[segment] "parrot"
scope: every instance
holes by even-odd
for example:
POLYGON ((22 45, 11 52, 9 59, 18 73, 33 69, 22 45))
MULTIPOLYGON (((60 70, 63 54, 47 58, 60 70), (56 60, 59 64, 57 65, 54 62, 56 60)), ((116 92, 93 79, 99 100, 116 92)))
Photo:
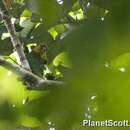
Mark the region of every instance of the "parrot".
POLYGON ((28 61, 30 65, 32 72, 38 76, 42 78, 43 78, 43 71, 45 68, 45 64, 47 64, 47 60, 46 55, 47 48, 46 45, 35 45, 37 46, 32 46, 31 48, 31 52, 27 51, 29 52, 25 51, 27 52, 25 53, 28 61))

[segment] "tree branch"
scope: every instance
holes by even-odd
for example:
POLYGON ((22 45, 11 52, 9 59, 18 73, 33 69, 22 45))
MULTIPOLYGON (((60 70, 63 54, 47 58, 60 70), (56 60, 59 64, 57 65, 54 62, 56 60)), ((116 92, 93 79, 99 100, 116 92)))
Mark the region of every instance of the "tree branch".
POLYGON ((52 89, 57 87, 61 87, 65 85, 64 83, 60 81, 46 80, 43 79, 39 77, 31 72, 20 67, 19 65, 13 64, 7 61, 1 56, 0 57, 0 65, 7 69, 12 71, 13 72, 19 77, 20 77, 21 81, 27 86, 27 89, 32 90, 47 90, 52 89))
POLYGON ((3 20, 6 27, 10 35, 11 41, 15 50, 16 50, 18 57, 20 61, 21 66, 25 69, 29 71, 31 71, 28 61, 24 53, 22 44, 17 35, 15 29, 14 25, 13 25, 11 20, 11 16, 8 10, 7 11, 5 0, 0 0, 0 12, 2 19, 3 20))

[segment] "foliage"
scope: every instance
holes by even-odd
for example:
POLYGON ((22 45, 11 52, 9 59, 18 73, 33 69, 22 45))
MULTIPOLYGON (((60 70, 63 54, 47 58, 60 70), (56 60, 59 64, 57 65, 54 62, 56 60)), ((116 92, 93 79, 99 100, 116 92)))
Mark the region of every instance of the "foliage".
MULTIPOLYGON (((5 130, 12 130, 16 129, 20 130, 25 129, 48 130, 86 130, 91 128, 81 126, 81 121, 85 119, 98 120, 130 120, 130 107, 129 98, 130 82, 129 78, 130 72, 129 66, 130 62, 130 40, 129 36, 130 32, 130 14, 129 12, 130 0, 120 0, 116 1, 112 0, 46 0, 15 0, 13 4, 12 10, 10 10, 17 34, 20 39, 23 43, 25 53, 32 68, 34 73, 45 79, 60 80, 67 82, 67 84, 65 88, 41 92, 25 90, 23 85, 12 72, 6 70, 0 67, 0 129, 5 130), (46 46, 42 50, 36 49, 39 47, 46 46)), ((16 55, 9 38, 9 35, 1 19, 0 29, 0 55, 6 56, 10 62, 18 63, 16 55)), ((90 129, 109 130, 122 129, 119 127, 105 127, 101 128, 93 127, 90 129)), ((126 126, 125 129, 129 129, 126 126)))

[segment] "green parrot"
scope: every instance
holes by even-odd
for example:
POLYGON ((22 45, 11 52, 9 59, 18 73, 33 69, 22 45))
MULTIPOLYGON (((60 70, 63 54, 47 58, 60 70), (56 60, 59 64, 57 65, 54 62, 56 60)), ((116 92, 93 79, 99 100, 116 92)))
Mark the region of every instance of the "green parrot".
POLYGON ((38 76, 42 78, 43 78, 43 71, 45 68, 45 64, 47 64, 46 52, 47 48, 46 45, 39 45, 35 46, 32 46, 31 48, 31 52, 28 51, 28 53, 26 53, 27 58, 31 68, 32 72, 38 76))

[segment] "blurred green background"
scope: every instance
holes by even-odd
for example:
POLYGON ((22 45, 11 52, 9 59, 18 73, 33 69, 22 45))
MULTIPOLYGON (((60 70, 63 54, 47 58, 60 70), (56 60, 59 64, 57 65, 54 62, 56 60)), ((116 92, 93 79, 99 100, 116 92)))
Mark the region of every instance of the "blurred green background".
MULTIPOLYGON (((57 78, 64 80, 67 84, 64 88, 46 91, 28 91, 25 87, 12 72, 1 67, 0 68, 0 130, 69 130, 87 130, 91 129, 102 130, 129 129, 129 127, 82 127, 82 120, 88 119, 93 120, 130 120, 130 51, 130 1, 128 0, 83 0, 56 0, 31 0, 27 1, 21 0, 17 0, 14 4, 12 12, 13 17, 16 18, 17 24, 19 25, 18 29, 23 28, 22 30, 17 31, 26 45, 34 43, 38 44, 46 43, 48 46, 47 56, 49 63, 47 66, 50 72, 54 74, 57 78), (29 32, 33 29, 33 32, 29 32)), ((12 54, 12 47, 8 47, 9 41, 8 37, 4 35, 5 39, 0 39, 0 55, 8 55, 12 54)), ((1 25, 0 28, 0 33, 2 38, 4 32, 1 25)))

